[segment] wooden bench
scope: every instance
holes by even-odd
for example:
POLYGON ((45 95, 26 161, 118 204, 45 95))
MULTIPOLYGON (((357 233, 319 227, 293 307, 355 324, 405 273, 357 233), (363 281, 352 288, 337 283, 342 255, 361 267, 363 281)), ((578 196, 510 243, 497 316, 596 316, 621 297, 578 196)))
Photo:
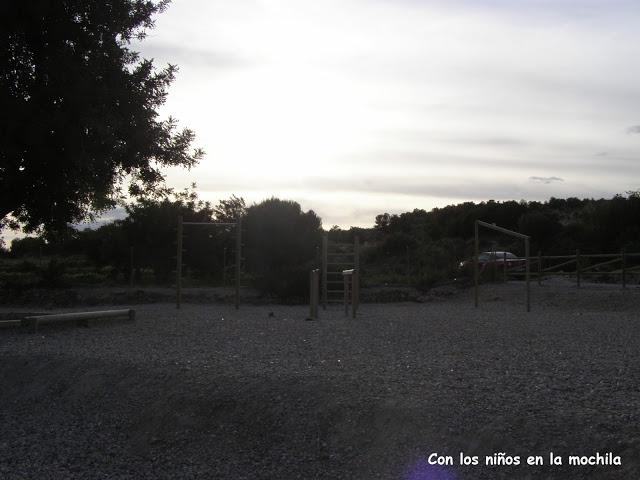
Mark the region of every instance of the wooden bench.
POLYGON ((66 322, 76 322, 76 325, 89 326, 89 320, 94 319, 121 317, 127 317, 129 321, 135 321, 135 310, 131 309, 123 309, 119 310, 96 311, 86 312, 80 312, 56 314, 31 316, 25 318, 21 320, 21 325, 29 329, 33 333, 37 333, 39 325, 51 323, 66 322))

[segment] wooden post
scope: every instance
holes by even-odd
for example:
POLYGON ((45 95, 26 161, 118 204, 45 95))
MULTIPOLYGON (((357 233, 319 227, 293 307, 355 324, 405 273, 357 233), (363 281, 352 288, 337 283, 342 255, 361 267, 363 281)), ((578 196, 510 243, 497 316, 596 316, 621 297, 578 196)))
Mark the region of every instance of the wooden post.
POLYGON ((344 310, 345 316, 348 316, 349 298, 349 276, 343 274, 343 280, 344 296, 343 300, 344 306, 344 310))
POLYGON ((507 281, 507 256, 506 252, 503 252, 503 283, 506 283, 507 281))
POLYGON ((355 319, 359 305, 359 271, 356 269, 354 269, 352 280, 352 318, 355 319))
MULTIPOLYGON (((354 289, 356 302, 354 307, 356 311, 359 306, 359 285, 360 263, 360 241, 359 236, 356 235, 354 239, 354 278, 352 281, 352 288, 354 289)), ((354 312, 354 319, 355 317, 355 310, 354 312)))
POLYGON ((580 251, 578 248, 576 251, 576 273, 577 287, 579 288, 581 285, 581 278, 580 251))
POLYGON ((326 232, 323 233, 322 244, 322 299, 323 309, 326 310, 328 301, 328 274, 327 276, 328 268, 328 235, 326 232))
POLYGON ((538 254, 538 285, 541 285, 542 283, 542 270, 543 272, 542 265, 542 253, 539 249, 538 254))
POLYGON ((177 258, 176 275, 176 308, 180 309, 181 305, 182 285, 182 264, 183 242, 183 217, 181 214, 178 218, 177 235, 177 253, 176 260, 177 258))
POLYGON ((319 269, 315 269, 310 271, 310 320, 318 320, 318 313, 319 281, 319 269))
POLYGON ((410 269, 409 246, 407 245, 406 245, 405 254, 406 269, 405 274, 405 282, 407 286, 410 285, 410 279, 409 281, 410 273, 409 275, 410 269))
POLYGON ((130 289, 133 289, 134 285, 134 248, 132 245, 130 248, 130 276, 129 283, 130 289))
POLYGON ((475 227, 474 256, 474 295, 475 307, 478 307, 479 295, 479 240, 479 227, 477 219, 475 223, 475 227))
POLYGON ((490 224, 479 220, 475 220, 474 243, 474 294, 475 306, 478 307, 479 287, 479 227, 481 226, 487 228, 516 237, 525 241, 525 250, 526 270, 525 274, 526 278, 526 297, 527 311, 530 311, 530 237, 526 235, 500 227, 494 224, 490 224))
POLYGON ((223 247, 223 287, 226 287, 226 269, 227 271, 226 262, 226 256, 227 246, 223 247))
POLYGON ((236 221, 236 235, 235 258, 235 307, 238 311, 240 304, 241 268, 242 254, 242 218, 239 216, 236 221))
POLYGON ((622 289, 626 288, 626 252, 624 248, 621 251, 621 269, 622 289))
POLYGON ((311 318, 315 320, 318 318, 318 270, 312 270, 311 275, 311 282, 310 286, 311 290, 310 298, 311 302, 311 318))
POLYGON ((526 311, 530 313, 530 242, 529 237, 525 237, 525 246, 526 268, 526 311))
POLYGON ((496 276, 497 258, 495 246, 497 244, 494 242, 492 242, 491 251, 491 263, 490 261, 491 269, 491 282, 495 282, 496 280, 496 276))

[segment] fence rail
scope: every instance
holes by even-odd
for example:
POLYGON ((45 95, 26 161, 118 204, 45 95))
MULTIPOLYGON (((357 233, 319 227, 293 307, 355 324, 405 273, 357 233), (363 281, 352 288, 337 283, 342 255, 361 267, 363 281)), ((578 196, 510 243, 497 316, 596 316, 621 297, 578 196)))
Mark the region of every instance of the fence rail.
MULTIPOLYGON (((530 257, 531 270, 530 275, 538 278, 538 284, 546 277, 559 276, 576 277, 577 286, 580 286, 581 277, 586 276, 590 277, 605 276, 620 276, 622 281, 622 287, 626 288, 628 275, 634 276, 640 274, 640 265, 637 261, 640 257, 640 252, 627 252, 623 251, 616 253, 581 253, 578 249, 574 255, 542 255, 540 251, 537 257, 530 257), (597 262, 591 264, 590 259, 597 262), (569 266, 573 268, 564 268, 569 266)), ((526 277, 527 274, 523 266, 511 267, 506 262, 501 265, 499 257, 493 264, 493 268, 503 269, 505 281, 509 277, 526 277)), ((521 257, 515 260, 524 261, 521 257)))

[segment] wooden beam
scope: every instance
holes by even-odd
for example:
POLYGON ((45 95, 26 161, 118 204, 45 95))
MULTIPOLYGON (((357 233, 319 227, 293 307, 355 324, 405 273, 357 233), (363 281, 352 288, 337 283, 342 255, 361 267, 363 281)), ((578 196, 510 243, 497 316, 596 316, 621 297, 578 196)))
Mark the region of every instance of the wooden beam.
MULTIPOLYGON (((550 271, 554 270, 553 269, 572 264, 576 262, 576 258, 575 256, 571 256, 571 260, 566 261, 559 264, 553 265, 544 269, 543 272, 547 273, 548 272, 555 273, 550 271)), ((545 258, 552 258, 550 257, 542 257, 545 258)))
POLYGON ((477 220, 477 225, 479 225, 503 233, 513 236, 515 236, 522 239, 529 238, 529 236, 498 226, 494 224, 490 224, 479 220, 477 220))
POLYGON ((92 319, 122 317, 127 317, 129 321, 135 321, 135 310, 131 309, 122 309, 118 310, 99 311, 83 312, 79 312, 32 316, 26 317, 21 321, 21 325, 29 328, 32 333, 37 333, 39 325, 50 323, 65 322, 69 321, 82 322, 83 325, 88 326, 88 321, 92 319))
MULTIPOLYGON (((608 265, 622 261, 622 258, 615 258, 615 259, 602 262, 592 265, 582 269, 581 270, 582 273, 588 272, 588 271, 598 267, 608 265)), ((606 272, 600 272, 603 273, 608 273, 606 272)))

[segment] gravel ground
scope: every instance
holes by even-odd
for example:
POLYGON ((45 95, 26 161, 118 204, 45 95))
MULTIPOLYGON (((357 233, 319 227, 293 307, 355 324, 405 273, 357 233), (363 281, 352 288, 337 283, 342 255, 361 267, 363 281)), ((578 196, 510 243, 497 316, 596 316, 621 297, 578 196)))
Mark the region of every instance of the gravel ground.
POLYGON ((86 328, 53 326, 33 335, 10 329, 0 330, 0 479, 142 479, 146 478, 251 479, 396 479, 417 480, 591 478, 614 479, 640 478, 640 313, 640 290, 587 285, 580 290, 559 280, 533 287, 533 312, 524 313, 523 284, 483 286, 480 309, 473 309, 471 291, 427 303, 363 304, 357 320, 345 319, 338 306, 321 313, 320 321, 305 321, 308 309, 301 306, 249 306, 237 311, 228 306, 185 305, 179 312, 171 304, 139 305, 136 324, 113 321, 86 328), (549 451, 562 457, 610 452, 621 457, 622 466, 547 466, 549 451), (497 452, 516 456, 543 455, 545 466, 484 466, 484 456, 497 452), (431 452, 456 456, 453 467, 428 467, 425 461, 431 452), (480 456, 481 466, 459 466, 458 452, 480 456))

